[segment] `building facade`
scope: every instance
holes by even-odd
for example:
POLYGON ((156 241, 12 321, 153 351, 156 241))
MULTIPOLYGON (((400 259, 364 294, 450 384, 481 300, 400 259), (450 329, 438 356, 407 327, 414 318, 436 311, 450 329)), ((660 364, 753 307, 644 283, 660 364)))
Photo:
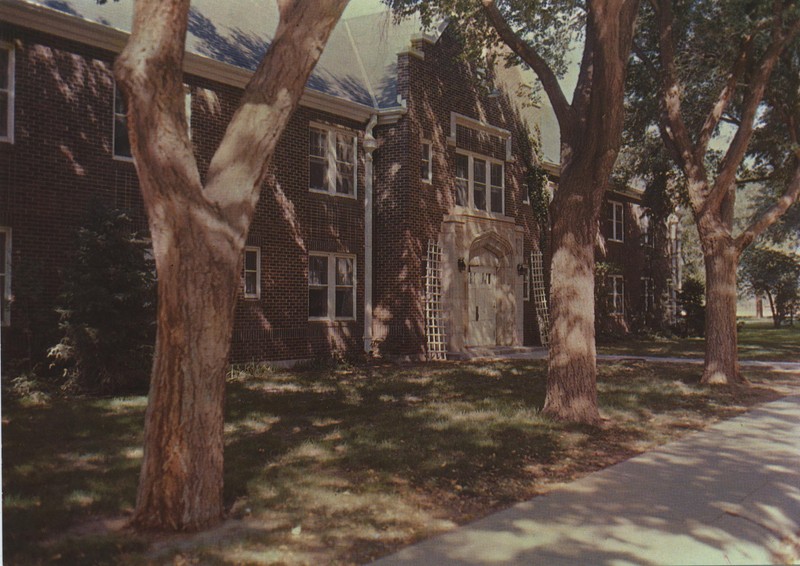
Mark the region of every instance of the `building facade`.
MULTIPOLYGON (((459 44, 451 29, 423 35, 417 22, 394 23, 383 14, 355 14, 339 24, 273 156, 247 242, 231 354, 232 361, 294 360, 362 352, 418 360, 428 353, 426 314, 431 297, 426 287, 431 244, 438 250, 441 320, 448 352, 459 353, 473 347, 537 345, 541 339, 530 291, 530 256, 541 249, 547 220, 536 217, 529 198, 529 171, 538 164, 531 142, 532 127, 512 93, 486 87, 474 69, 459 58, 459 44)), ((0 229, 3 362, 35 356, 52 343, 57 321, 54 308, 77 232, 94 200, 128 211, 138 228, 147 225, 127 136, 125 104, 114 83, 111 64, 125 42, 126 2, 100 5, 88 0, 49 6, 42 2, 10 0, 0 5, 0 229)), ((188 125, 200 171, 203 175, 269 38, 238 26, 249 18, 208 1, 193 3, 184 76, 188 125)), ((607 255, 622 266, 624 282, 614 287, 611 300, 621 321, 664 291, 663 276, 645 284, 645 263, 632 262, 632 242, 640 237, 630 219, 617 226, 613 211, 607 226, 607 255), (634 281, 642 281, 639 295, 631 291, 634 281)), ((627 195, 621 215, 637 215, 635 197, 627 195)))

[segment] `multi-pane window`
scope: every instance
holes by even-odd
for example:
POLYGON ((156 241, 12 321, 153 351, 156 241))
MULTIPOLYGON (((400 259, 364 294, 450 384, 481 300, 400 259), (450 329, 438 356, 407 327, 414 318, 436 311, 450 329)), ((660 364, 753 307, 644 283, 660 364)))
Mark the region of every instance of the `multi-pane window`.
POLYGON ((496 163, 492 163, 491 166, 490 185, 491 201, 491 212, 503 212, 504 185, 504 176, 503 165, 496 163))
POLYGON ((0 42, 0 141, 13 141, 14 102, 14 52, 11 46, 0 42))
POLYGON ((475 209, 482 210, 487 210, 486 166, 486 161, 484 160, 475 158, 473 161, 473 204, 475 209))
POLYGON ((650 277, 641 277, 642 291, 642 300, 644 311, 648 313, 653 311, 655 306, 654 285, 654 280, 650 277))
POLYGON ((309 255, 309 319, 355 319, 355 258, 351 256, 315 253, 309 255))
POLYGON ((624 240, 624 222, 623 217, 624 209, 622 203, 614 201, 609 201, 608 206, 608 239, 612 241, 623 242, 624 240))
POLYGON ((610 314, 615 315, 624 315, 624 280, 622 275, 609 275, 609 292, 608 297, 610 314))
POLYGON ((350 133, 319 127, 311 127, 309 138, 309 188, 314 191, 354 197, 356 193, 356 136, 350 133))
POLYGON ((311 190, 328 191, 328 182, 327 131, 320 130, 312 128, 310 132, 309 143, 309 186, 311 190))
POLYGON ((433 174, 432 173, 432 143, 424 140, 421 144, 420 178, 424 183, 432 183, 433 174))
POLYGON ((11 228, 0 227, 0 324, 6 326, 10 324, 11 273, 11 228))
POLYGON ((260 247, 246 247, 244 251, 243 283, 244 289, 244 297, 250 299, 260 299, 261 261, 260 247))
POLYGON ((650 248, 654 248, 653 226, 651 218, 648 214, 644 214, 641 219, 641 240, 644 247, 650 248))
POLYGON ((504 164, 491 161, 485 158, 457 152, 455 164, 456 205, 494 213, 502 214, 504 210, 504 164))
POLYGON ((457 206, 467 206, 469 201, 469 156, 461 154, 456 154, 456 171, 455 178, 456 190, 455 201, 457 206))

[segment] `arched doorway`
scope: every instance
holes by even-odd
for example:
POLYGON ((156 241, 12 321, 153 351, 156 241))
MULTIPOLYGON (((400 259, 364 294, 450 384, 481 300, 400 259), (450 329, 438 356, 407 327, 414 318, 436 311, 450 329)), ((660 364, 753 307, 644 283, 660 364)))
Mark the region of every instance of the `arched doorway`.
POLYGON ((507 291, 507 283, 510 261, 513 250, 510 244, 494 232, 487 232, 475 239, 470 247, 467 283, 467 315, 466 342, 468 346, 494 346, 500 343, 499 336, 503 334, 503 328, 514 320, 508 320, 508 309, 504 307, 504 295, 507 291))

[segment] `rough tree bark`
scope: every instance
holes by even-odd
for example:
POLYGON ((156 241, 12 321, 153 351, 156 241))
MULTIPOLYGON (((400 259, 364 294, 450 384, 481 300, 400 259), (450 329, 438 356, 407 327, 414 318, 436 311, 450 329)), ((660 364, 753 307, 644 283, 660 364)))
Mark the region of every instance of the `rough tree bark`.
POLYGON ((115 75, 127 98, 131 144, 150 227, 158 276, 158 331, 145 426, 144 456, 132 525, 141 530, 200 530, 213 524, 223 517, 223 415, 224 387, 242 253, 257 200, 275 145, 297 105, 306 82, 348 0, 278 0, 280 19, 272 44, 244 92, 242 100, 212 161, 203 186, 188 135, 183 107, 182 66, 190 0, 136 0, 131 38, 115 64, 115 75))
POLYGON ((567 101, 552 70, 533 46, 522 39, 508 24, 493 0, 483 0, 484 11, 500 37, 539 77, 556 114, 561 134, 561 176, 551 209, 553 221, 551 276, 551 320, 549 366, 544 413, 556 419, 594 424, 600 417, 597 406, 594 283, 594 242, 603 196, 620 147, 623 122, 623 100, 626 72, 639 0, 590 0, 587 4, 586 36, 578 83, 571 104, 567 101))
MULTIPOLYGON (((662 139, 686 178, 690 204, 703 249, 706 277, 705 363, 701 382, 708 384, 745 382, 738 365, 736 318, 736 270, 742 251, 759 235, 771 225, 797 200, 800 194, 800 158, 794 175, 783 196, 738 236, 733 235, 736 173, 746 154, 763 97, 771 74, 782 52, 800 31, 800 20, 785 23, 783 15, 788 6, 780 0, 774 1, 774 16, 769 33, 769 43, 760 58, 754 59, 754 36, 745 37, 725 83, 700 129, 692 139, 681 110, 681 88, 675 54, 673 31, 674 19, 671 0, 653 0, 659 28, 659 51, 664 113, 660 125, 662 139), (712 181, 706 166, 708 145, 722 117, 742 82, 746 82, 739 125, 712 181), (747 82, 742 80, 748 67, 755 69, 747 82)), ((797 139, 797 124, 787 124, 790 135, 797 139)))

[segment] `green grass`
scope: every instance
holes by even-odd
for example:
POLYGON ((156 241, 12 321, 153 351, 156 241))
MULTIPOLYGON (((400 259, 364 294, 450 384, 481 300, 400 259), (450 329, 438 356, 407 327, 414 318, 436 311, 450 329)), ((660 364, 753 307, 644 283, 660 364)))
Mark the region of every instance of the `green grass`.
MULTIPOLYGON (((791 327, 785 326, 775 330, 771 322, 748 320, 738 335, 739 360, 777 361, 800 362, 800 324, 791 327)), ((705 343, 703 338, 626 337, 618 339, 610 339, 598 343, 598 353, 615 355, 681 357, 690 358, 703 358, 705 343)))
POLYGON ((94 399, 22 398, 3 392, 3 492, 4 558, 6 564, 162 564, 363 563, 417 540, 543 492, 549 483, 565 481, 606 466, 713 421, 737 414, 753 403, 777 397, 798 378, 785 373, 750 372, 754 387, 707 388, 699 386, 696 365, 600 364, 599 397, 606 423, 598 427, 562 425, 540 417, 538 409, 543 404, 545 368, 541 362, 516 361, 487 364, 450 363, 408 366, 376 366, 286 371, 254 366, 230 375, 226 410, 225 497, 229 519, 217 529, 196 535, 145 537, 121 528, 134 506, 146 398, 94 399))

